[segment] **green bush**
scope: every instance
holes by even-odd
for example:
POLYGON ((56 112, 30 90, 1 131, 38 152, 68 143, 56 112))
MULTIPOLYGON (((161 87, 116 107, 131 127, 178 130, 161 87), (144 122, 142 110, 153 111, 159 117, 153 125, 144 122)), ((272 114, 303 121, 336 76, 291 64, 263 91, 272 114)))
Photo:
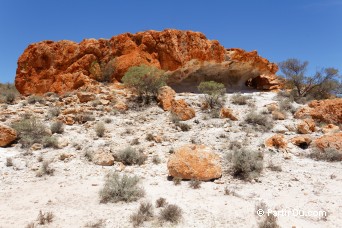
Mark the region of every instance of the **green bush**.
POLYGON ((206 82, 201 82, 198 87, 198 90, 202 93, 206 94, 204 98, 205 98, 205 101, 211 109, 213 109, 218 106, 221 107, 223 106, 224 102, 224 95, 226 91, 224 84, 213 81, 204 81, 206 82))
POLYGON ((43 97, 35 95, 32 95, 27 98, 27 102, 30 104, 34 104, 38 102, 38 103, 43 104, 45 103, 45 101, 43 97))
POLYGON ((139 66, 134 66, 129 68, 122 79, 123 83, 128 86, 136 89, 140 98, 145 99, 146 104, 151 96, 155 98, 159 88, 166 85, 167 78, 164 71, 152 66, 141 65, 139 66))
POLYGON ((233 175, 242 179, 247 180, 252 179, 258 177, 261 172, 263 169, 263 156, 261 153, 257 152, 253 152, 245 148, 241 148, 243 149, 238 149, 234 151, 232 158, 233 166, 233 175))
POLYGON ((145 193, 143 189, 138 186, 139 180, 137 176, 130 177, 125 174, 121 176, 115 172, 111 172, 106 176, 105 183, 103 187, 99 192, 101 203, 111 202, 115 203, 120 201, 129 202, 135 201, 144 196, 145 193))
POLYGON ((140 152, 137 152, 134 148, 130 147, 128 147, 123 150, 120 151, 116 154, 116 158, 120 161, 126 165, 132 165, 136 164, 141 165, 147 160, 147 156, 140 152))
POLYGON ((46 126, 34 117, 23 116, 22 119, 12 124, 12 128, 14 128, 18 133, 19 141, 22 145, 22 147, 27 148, 34 144, 34 143, 38 143, 42 144, 43 143, 44 137, 49 136, 46 126))
POLYGON ((103 137, 106 129, 105 130, 105 126, 103 122, 100 122, 96 124, 95 127, 95 131, 97 136, 99 137, 103 137))
POLYGON ((55 133, 59 134, 62 134, 64 131, 64 123, 60 121, 55 121, 57 122, 53 122, 50 127, 50 129, 53 135, 55 133))

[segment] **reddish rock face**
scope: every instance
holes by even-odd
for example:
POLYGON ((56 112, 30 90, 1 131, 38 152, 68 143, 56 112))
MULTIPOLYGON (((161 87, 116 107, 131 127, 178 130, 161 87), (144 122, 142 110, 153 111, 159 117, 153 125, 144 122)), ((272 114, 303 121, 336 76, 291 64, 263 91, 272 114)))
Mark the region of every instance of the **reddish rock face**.
POLYGON ((5 125, 0 124, 0 147, 4 147, 8 145, 12 142, 17 138, 17 134, 15 130, 5 125))
POLYGON ((268 147, 282 148, 283 149, 287 147, 287 142, 285 141, 284 136, 280 134, 277 134, 275 135, 270 138, 266 140, 265 145, 268 147))
POLYGON ((339 160, 342 161, 342 132, 337 133, 324 135, 321 137, 316 139, 314 142, 317 148, 318 148, 322 151, 324 151, 328 149, 328 148, 332 148, 337 150, 338 153, 339 151, 340 156, 339 160))
POLYGON ((275 73, 278 69, 276 65, 259 56, 256 51, 246 52, 241 49, 226 49, 215 40, 208 40, 203 34, 198 32, 173 30, 169 29, 161 32, 155 31, 149 31, 132 34, 128 33, 115 36, 108 40, 102 39, 86 39, 79 43, 64 40, 56 42, 50 41, 44 41, 29 45, 19 59, 15 83, 20 93, 25 94, 41 94, 47 92, 61 93, 74 90, 82 86, 95 84, 104 79, 104 76, 119 82, 129 67, 142 64, 155 66, 166 71, 170 74, 169 83, 183 83, 184 79, 189 82, 193 80, 206 80, 210 79, 220 81, 228 85, 244 85, 247 80, 267 74, 267 80, 256 80, 253 85, 258 88, 275 89, 275 73))

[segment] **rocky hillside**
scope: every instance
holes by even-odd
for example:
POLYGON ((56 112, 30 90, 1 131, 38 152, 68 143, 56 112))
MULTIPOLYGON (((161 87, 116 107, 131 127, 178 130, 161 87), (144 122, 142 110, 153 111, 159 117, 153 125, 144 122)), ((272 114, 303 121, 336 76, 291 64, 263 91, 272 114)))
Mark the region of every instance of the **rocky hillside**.
POLYGON ((75 90, 83 86, 95 85, 100 81, 120 81, 129 67, 144 64, 154 66, 164 70, 170 75, 168 84, 178 91, 190 91, 196 90, 196 85, 203 80, 213 80, 224 83, 226 87, 239 89, 247 85, 260 89, 277 89, 282 84, 275 75, 278 69, 277 65, 259 56, 256 51, 246 52, 241 49, 225 49, 217 40, 208 40, 203 34, 198 32, 173 30, 169 29, 160 32, 156 31, 147 31, 134 34, 127 33, 115 36, 108 40, 104 39, 86 39, 79 43, 66 40, 58 41, 44 41, 29 45, 19 59, 16 74, 15 84, 19 92, 26 95, 33 94, 42 94, 49 92, 62 93, 75 90))

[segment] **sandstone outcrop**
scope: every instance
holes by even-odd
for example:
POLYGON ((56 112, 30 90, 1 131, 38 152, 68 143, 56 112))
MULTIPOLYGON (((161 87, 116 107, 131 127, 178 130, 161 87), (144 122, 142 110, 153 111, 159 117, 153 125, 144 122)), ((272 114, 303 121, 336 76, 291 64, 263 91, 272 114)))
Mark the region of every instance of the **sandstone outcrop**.
POLYGON ((237 121, 238 120, 236 116, 234 115, 232 110, 228 108, 223 108, 225 107, 221 108, 220 113, 220 117, 223 118, 227 118, 233 121, 237 121))
POLYGON ((205 181, 221 177, 222 173, 219 156, 216 154, 209 148, 203 145, 193 145, 187 145, 176 149, 175 153, 171 155, 167 164, 170 176, 185 179, 193 179, 205 181))
POLYGON ((15 130, 7 126, 0 124, 0 147, 4 147, 9 145, 11 143, 17 138, 17 134, 15 130))
POLYGON ((296 136, 291 139, 291 142, 295 145, 303 149, 307 149, 312 141, 311 137, 307 136, 296 136))
POLYGON ((313 119, 308 119, 310 118, 302 120, 297 126, 297 129, 298 133, 303 134, 308 134, 314 132, 315 132, 316 128, 316 127, 315 123, 313 119))
POLYGON ((225 49, 217 40, 209 40, 201 33, 168 29, 163 31, 147 31, 134 34, 127 33, 115 36, 108 40, 104 39, 86 39, 79 43, 65 40, 59 41, 44 41, 29 45, 19 59, 16 74, 15 84, 19 92, 24 95, 33 94, 42 94, 48 92, 62 93, 75 90, 81 87, 95 85, 100 81, 120 81, 129 67, 142 64, 155 66, 168 72, 170 76, 168 84, 172 85, 176 88, 191 90, 187 85, 191 84, 195 89, 200 81, 207 80, 215 80, 231 87, 239 87, 248 85, 261 89, 277 89, 281 84, 275 75, 278 69, 277 65, 259 56, 256 51, 248 52, 241 49, 225 49))
POLYGON ((320 100, 318 101, 316 100, 309 103, 307 108, 305 107, 297 111, 294 116, 300 119, 309 116, 318 121, 335 124, 341 124, 342 122, 342 98, 338 98, 334 99, 320 100))

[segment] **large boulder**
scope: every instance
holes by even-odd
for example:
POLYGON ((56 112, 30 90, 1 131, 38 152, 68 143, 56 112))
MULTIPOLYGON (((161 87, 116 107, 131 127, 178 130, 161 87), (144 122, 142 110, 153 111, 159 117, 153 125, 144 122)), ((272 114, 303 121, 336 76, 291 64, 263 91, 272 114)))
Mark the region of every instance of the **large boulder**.
POLYGON ((310 118, 302 120, 297 126, 297 129, 298 133, 303 134, 308 134, 314 132, 315 132, 316 128, 316 127, 315 123, 313 119, 308 119, 310 118))
POLYGON ((222 173, 219 156, 206 146, 202 145, 196 145, 192 144, 183 146, 175 150, 175 153, 171 155, 168 161, 167 165, 169 172, 169 176, 185 179, 193 179, 205 181, 221 177, 222 173))
POLYGON ((307 107, 302 108, 297 111, 294 116, 300 119, 305 118, 309 116, 314 119, 318 121, 323 122, 335 124, 341 124, 342 122, 342 98, 337 98, 335 99, 320 100, 318 101, 316 100, 309 103, 307 107))
POLYGON ((17 134, 15 130, 7 126, 0 124, 0 147, 4 147, 9 145, 11 143, 17 138, 17 134))
POLYGON ((79 43, 65 40, 57 41, 43 41, 29 45, 19 59, 16 74, 15 84, 20 94, 42 94, 48 92, 62 93, 91 85, 96 85, 98 81, 108 80, 119 81, 130 67, 142 64, 153 66, 167 71, 170 77, 168 83, 176 88, 180 88, 188 90, 197 90, 197 84, 204 80, 213 80, 224 83, 226 86, 237 87, 248 85, 261 89, 277 89, 281 84, 275 75, 278 69, 277 65, 259 56, 256 51, 248 52, 241 49, 225 49, 217 40, 208 40, 201 32, 185 31, 168 29, 163 31, 147 31, 134 34, 128 33, 115 36, 108 40, 104 39, 86 39, 79 43), (194 87, 187 87, 190 83, 194 87))

